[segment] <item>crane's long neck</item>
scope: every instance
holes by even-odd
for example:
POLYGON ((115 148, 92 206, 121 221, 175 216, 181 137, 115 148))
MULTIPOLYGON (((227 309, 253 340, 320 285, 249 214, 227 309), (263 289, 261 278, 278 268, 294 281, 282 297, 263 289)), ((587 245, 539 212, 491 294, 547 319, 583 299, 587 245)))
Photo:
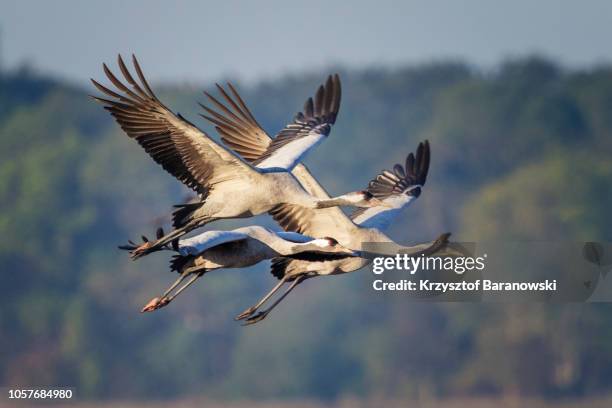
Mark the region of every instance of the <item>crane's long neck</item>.
POLYGON ((293 243, 292 249, 294 254, 310 251, 315 252, 329 252, 324 249, 323 242, 325 240, 314 240, 304 243, 293 243))
POLYGON ((372 256, 394 256, 398 254, 406 254, 413 257, 422 255, 427 256, 461 256, 462 254, 450 247, 448 241, 449 234, 443 234, 433 241, 412 246, 406 246, 398 244, 394 242, 383 242, 367 244, 362 250, 366 253, 372 256))
POLYGON ((288 256, 302 251, 301 246, 306 244, 300 244, 280 239, 274 242, 270 247, 281 256, 288 256))
POLYGON ((281 236, 275 237, 268 236, 261 239, 263 237, 257 237, 280 256, 289 256, 305 252, 328 253, 337 252, 330 247, 329 242, 325 239, 314 239, 295 233, 285 233, 292 240, 285 239, 281 236))
POLYGON ((414 201, 416 197, 403 194, 399 195, 393 195, 382 200, 388 206, 380 206, 369 208, 359 212, 352 220, 355 224, 365 228, 376 228, 382 231, 387 229, 398 215, 414 201))
POLYGON ((355 202, 351 193, 345 194, 327 199, 323 199, 319 198, 315 199, 313 208, 319 209, 340 206, 355 206, 355 202))
POLYGON ((284 240, 276 240, 273 244, 269 246, 281 256, 288 256, 304 252, 311 251, 315 251, 324 252, 321 246, 316 244, 318 241, 314 240, 310 242, 302 243, 298 243, 284 240))
MULTIPOLYGON (((294 246, 298 245, 281 236, 286 233, 277 234, 265 228, 259 227, 248 227, 249 235, 262 243, 277 254, 270 254, 273 256, 287 256, 294 253, 294 246)), ((292 233, 286 234, 290 236, 296 235, 297 238, 301 234, 292 233)), ((306 242, 306 237, 304 237, 304 241, 306 242)))

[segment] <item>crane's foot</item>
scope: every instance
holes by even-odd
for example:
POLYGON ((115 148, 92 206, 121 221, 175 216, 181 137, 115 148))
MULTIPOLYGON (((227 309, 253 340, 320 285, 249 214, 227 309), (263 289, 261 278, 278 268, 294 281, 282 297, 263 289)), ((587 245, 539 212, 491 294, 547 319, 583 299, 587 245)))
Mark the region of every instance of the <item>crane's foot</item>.
POLYGON ((254 324, 266 318, 269 312, 270 311, 263 311, 265 312, 260 312, 253 316, 247 319, 242 325, 245 326, 254 324))
POLYGON ((153 247, 153 243, 149 242, 144 242, 144 243, 136 248, 132 251, 131 250, 130 256, 132 260, 138 259, 140 257, 148 253, 149 252, 148 250, 153 247))
POLYGON ((235 320, 242 320, 252 315, 256 310, 257 309, 253 306, 251 307, 250 307, 235 317, 235 320))
POLYGON ((165 306, 170 303, 171 299, 166 296, 162 298, 156 297, 151 300, 141 309, 141 313, 150 312, 161 308, 165 306))

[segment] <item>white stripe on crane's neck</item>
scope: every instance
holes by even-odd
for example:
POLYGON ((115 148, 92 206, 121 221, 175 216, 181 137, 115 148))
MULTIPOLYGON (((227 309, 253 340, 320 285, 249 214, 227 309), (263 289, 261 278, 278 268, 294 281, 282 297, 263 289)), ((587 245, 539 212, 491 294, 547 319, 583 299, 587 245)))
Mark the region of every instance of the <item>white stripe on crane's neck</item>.
POLYGON ((319 133, 311 133, 306 136, 298 138, 291 142, 272 152, 271 156, 267 158, 257 165, 256 167, 261 169, 272 168, 282 168, 291 171, 296 165, 302 161, 309 152, 312 149, 322 142, 327 137, 319 133))
POLYGON ((368 228, 376 228, 382 230, 384 230, 388 228, 390 224, 401 211, 416 199, 416 197, 403 194, 389 196, 382 200, 385 204, 392 205, 393 208, 382 206, 370 207, 353 219, 353 222, 361 227, 368 228))

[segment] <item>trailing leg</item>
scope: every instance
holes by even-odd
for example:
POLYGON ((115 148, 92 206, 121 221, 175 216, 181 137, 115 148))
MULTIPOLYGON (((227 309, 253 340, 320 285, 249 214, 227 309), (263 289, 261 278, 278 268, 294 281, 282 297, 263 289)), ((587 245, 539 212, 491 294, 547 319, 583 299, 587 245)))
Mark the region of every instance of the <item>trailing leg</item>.
POLYGON ((282 285, 286 282, 289 276, 285 275, 280 280, 258 303, 250 307, 235 317, 235 320, 241 320, 246 318, 251 315, 269 299, 275 292, 279 290, 282 285))
POLYGON ((248 318, 243 325, 250 325, 258 322, 262 320, 286 297, 295 287, 306 279, 307 279, 306 275, 302 275, 295 278, 295 279, 286 291, 267 309, 255 315, 248 318))
POLYGON ((160 296, 154 298, 146 304, 140 312, 150 312, 158 309, 163 307, 167 305, 183 291, 192 284, 204 274, 207 270, 202 270, 195 272, 187 270, 160 296), (169 296, 170 293, 184 280, 191 274, 195 275, 184 285, 177 290, 173 295, 169 296))

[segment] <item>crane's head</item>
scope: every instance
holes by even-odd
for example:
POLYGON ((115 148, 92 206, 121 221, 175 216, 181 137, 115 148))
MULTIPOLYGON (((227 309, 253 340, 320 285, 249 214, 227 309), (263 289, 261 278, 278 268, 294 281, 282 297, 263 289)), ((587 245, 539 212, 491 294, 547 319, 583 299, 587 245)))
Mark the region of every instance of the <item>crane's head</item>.
POLYGON ((315 247, 318 248, 323 252, 328 253, 344 254, 348 256, 357 256, 356 252, 340 244, 335 238, 331 237, 322 237, 324 238, 315 239, 309 243, 315 247))

